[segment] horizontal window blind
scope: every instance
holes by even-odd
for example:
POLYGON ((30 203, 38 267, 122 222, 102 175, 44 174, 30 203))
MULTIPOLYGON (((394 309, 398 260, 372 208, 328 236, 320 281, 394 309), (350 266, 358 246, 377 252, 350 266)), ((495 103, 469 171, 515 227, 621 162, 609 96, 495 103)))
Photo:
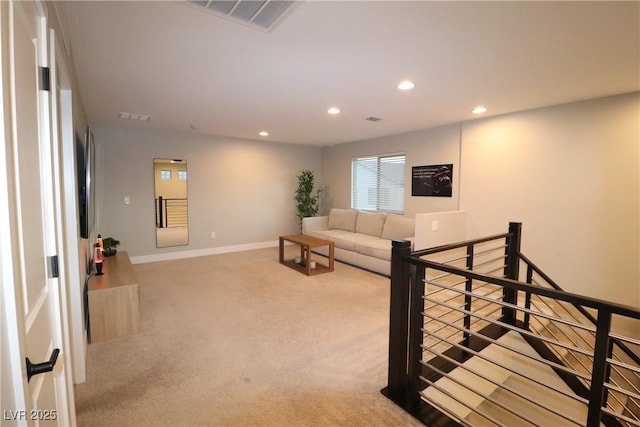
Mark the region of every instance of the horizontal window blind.
POLYGON ((356 158, 352 159, 352 200, 351 207, 355 209, 383 211, 398 213, 404 213, 404 199, 405 155, 373 156, 356 158))

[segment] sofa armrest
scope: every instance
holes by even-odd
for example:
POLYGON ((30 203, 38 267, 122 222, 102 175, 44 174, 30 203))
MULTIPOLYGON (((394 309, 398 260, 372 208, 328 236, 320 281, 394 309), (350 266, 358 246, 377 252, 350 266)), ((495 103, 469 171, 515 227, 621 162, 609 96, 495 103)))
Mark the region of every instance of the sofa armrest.
POLYGON ((313 231, 328 230, 328 222, 329 216, 318 216, 316 217, 307 217, 302 219, 302 234, 307 234, 307 232, 313 231))

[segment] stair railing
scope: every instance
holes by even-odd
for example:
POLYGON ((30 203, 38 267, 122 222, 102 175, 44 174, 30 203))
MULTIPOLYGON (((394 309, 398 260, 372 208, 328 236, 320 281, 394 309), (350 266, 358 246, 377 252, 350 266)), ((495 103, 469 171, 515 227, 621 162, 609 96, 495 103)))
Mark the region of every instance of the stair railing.
POLYGON ((520 254, 521 224, 511 223, 508 233, 412 253, 410 242, 394 240, 392 256, 388 386, 382 391, 385 395, 427 424, 449 425, 441 419, 455 420, 454 425, 474 425, 474 416, 491 425, 537 424, 524 416, 513 403, 505 404, 493 395, 508 393, 511 399, 535 406, 549 416, 573 425, 640 425, 640 366, 637 355, 631 348, 640 346, 640 342, 632 338, 611 333, 612 318, 640 319, 640 312, 632 308, 564 292, 537 267, 520 254), (541 370, 553 369, 567 385, 555 386, 549 392, 571 399, 586 407, 586 414, 567 414, 510 385, 501 383, 485 373, 478 361, 495 365, 500 372, 531 385, 531 390, 548 387, 528 372, 513 371, 511 366, 489 356, 490 345, 508 351, 512 359, 521 359, 541 370), (493 410, 482 412, 459 397, 461 387, 476 400, 488 401, 493 410), (456 368, 469 374, 488 391, 463 381, 453 372, 456 368), (538 353, 529 355, 508 333, 521 337, 538 353), (506 414, 507 424, 495 418, 496 409, 506 414), (521 263, 526 267, 526 281, 519 281, 521 263))
POLYGON ((187 198, 166 198, 161 196, 155 199, 155 206, 156 228, 186 227, 188 223, 188 215, 187 198))
MULTIPOLYGON (((627 414, 624 418, 633 421, 637 426, 640 420, 640 371, 635 367, 640 366, 640 357, 630 348, 639 342, 627 337, 610 333, 610 348, 607 354, 608 362, 608 380, 605 384, 603 402, 605 407, 602 411, 615 417, 615 412, 624 406, 627 414)), ((556 340, 568 341, 575 348, 593 348, 596 337, 595 332, 581 333, 575 324, 597 324, 599 320, 583 307, 557 303, 552 305, 547 301, 534 298, 527 293, 525 307, 530 308, 532 304, 537 311, 551 312, 557 318, 562 318, 563 327, 559 328, 551 323, 525 317, 525 323, 531 329, 554 336, 556 340)), ((528 258, 520 254, 521 263, 526 267, 526 283, 536 286, 560 290, 563 290, 528 258)), ((581 372, 590 373, 592 369, 579 357, 579 352, 563 351, 558 348, 550 347, 556 356, 561 359, 563 364, 581 372)))

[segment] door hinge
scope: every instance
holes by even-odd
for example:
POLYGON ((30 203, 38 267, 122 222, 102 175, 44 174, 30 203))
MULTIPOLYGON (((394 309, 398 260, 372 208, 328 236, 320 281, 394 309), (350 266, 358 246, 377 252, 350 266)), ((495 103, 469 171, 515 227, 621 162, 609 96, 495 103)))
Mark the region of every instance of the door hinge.
POLYGON ((52 278, 58 278, 59 276, 58 255, 53 255, 55 256, 50 256, 48 257, 49 263, 49 277, 52 278))
POLYGON ((50 71, 49 67, 40 67, 41 69, 41 90, 48 91, 50 91, 51 82, 50 79, 50 71))

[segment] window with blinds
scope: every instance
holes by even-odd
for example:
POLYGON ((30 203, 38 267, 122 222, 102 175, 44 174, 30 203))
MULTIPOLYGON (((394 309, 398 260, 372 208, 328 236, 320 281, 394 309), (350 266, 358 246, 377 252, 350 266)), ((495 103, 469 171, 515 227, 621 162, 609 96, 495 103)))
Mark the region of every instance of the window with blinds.
POLYGON ((361 157, 352 159, 352 198, 351 207, 355 209, 382 211, 396 213, 404 213, 405 154, 396 154, 392 155, 361 157))

